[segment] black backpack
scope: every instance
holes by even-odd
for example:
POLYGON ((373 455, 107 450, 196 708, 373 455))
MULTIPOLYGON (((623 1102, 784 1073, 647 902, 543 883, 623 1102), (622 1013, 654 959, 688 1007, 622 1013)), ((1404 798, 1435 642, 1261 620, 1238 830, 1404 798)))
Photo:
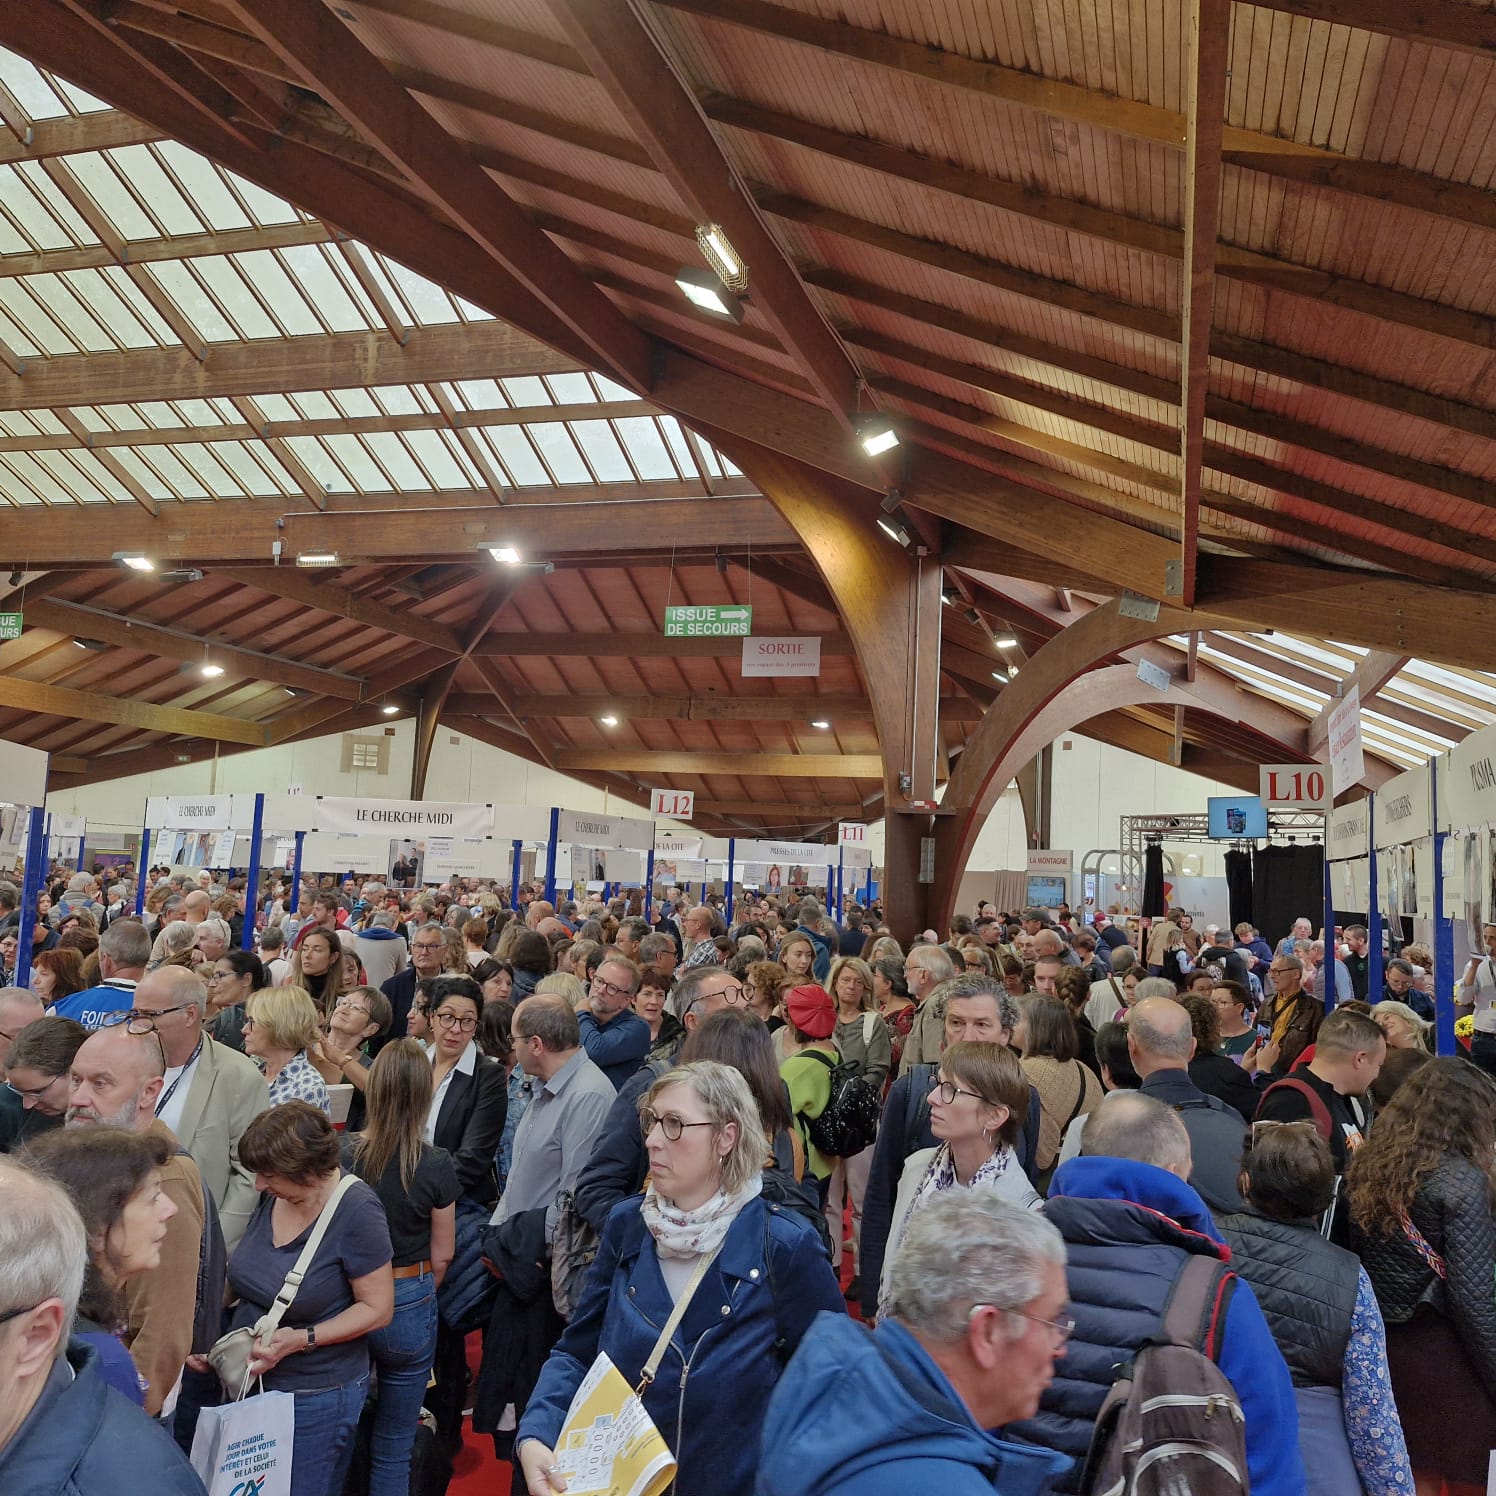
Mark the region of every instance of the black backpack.
POLYGON ((878 1091, 862 1077, 860 1064, 856 1061, 835 1062, 821 1050, 803 1050, 831 1070, 830 1096, 823 1110, 814 1118, 805 1118, 810 1143, 827 1157, 848 1158, 860 1153, 875 1141, 881 1114, 881 1101, 878 1091))

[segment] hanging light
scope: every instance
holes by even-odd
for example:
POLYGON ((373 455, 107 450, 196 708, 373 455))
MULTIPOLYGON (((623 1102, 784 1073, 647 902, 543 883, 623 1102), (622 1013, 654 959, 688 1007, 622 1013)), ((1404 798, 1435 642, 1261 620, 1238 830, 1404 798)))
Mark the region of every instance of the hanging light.
POLYGON ((695 236, 702 254, 717 276, 728 290, 738 294, 746 292, 748 281, 748 269, 719 224, 708 223, 696 226, 695 236))

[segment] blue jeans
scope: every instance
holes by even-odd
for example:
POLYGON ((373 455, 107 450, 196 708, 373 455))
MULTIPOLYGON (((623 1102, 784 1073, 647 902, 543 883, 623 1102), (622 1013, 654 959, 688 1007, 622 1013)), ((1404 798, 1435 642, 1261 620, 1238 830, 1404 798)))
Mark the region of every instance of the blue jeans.
POLYGON ((367 1496, 408 1496, 411 1453, 436 1348, 438 1316, 434 1279, 429 1273, 417 1278, 403 1278, 395 1280, 395 1309, 391 1324, 371 1334, 368 1343, 377 1373, 377 1397, 370 1448, 370 1481, 367 1496))
POLYGON ((346 1385, 295 1393, 295 1422, 292 1469, 291 1496, 341 1496, 353 1450, 355 1432, 367 1396, 369 1377, 368 1372, 346 1385))

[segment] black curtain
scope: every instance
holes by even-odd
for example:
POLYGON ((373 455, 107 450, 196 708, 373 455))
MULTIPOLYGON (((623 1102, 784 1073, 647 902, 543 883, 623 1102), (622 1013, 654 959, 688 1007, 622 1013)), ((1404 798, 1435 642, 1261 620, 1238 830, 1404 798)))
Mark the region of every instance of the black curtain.
POLYGON ((1229 922, 1232 929, 1244 921, 1255 925, 1252 876, 1252 860, 1250 851, 1243 848, 1235 848, 1225 853, 1225 874, 1228 885, 1229 922))
POLYGON ((1323 922, 1324 898, 1324 848, 1315 844, 1294 845, 1261 848, 1255 853, 1252 878, 1253 922, 1269 941, 1274 944, 1291 930, 1293 921, 1301 915, 1307 917, 1316 931, 1323 922))
POLYGON ((1141 907, 1141 915, 1145 918, 1162 918, 1167 912, 1164 890, 1163 853, 1161 844, 1151 843, 1145 847, 1144 862, 1144 878, 1141 907))

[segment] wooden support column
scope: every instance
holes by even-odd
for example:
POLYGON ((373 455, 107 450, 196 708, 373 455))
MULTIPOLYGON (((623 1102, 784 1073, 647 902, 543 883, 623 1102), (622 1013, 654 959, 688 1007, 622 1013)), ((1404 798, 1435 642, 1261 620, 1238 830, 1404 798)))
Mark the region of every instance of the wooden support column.
POLYGON ((460 662, 455 660, 431 675, 422 693, 418 717, 413 759, 410 799, 423 800, 433 746, 443 707, 460 662))

